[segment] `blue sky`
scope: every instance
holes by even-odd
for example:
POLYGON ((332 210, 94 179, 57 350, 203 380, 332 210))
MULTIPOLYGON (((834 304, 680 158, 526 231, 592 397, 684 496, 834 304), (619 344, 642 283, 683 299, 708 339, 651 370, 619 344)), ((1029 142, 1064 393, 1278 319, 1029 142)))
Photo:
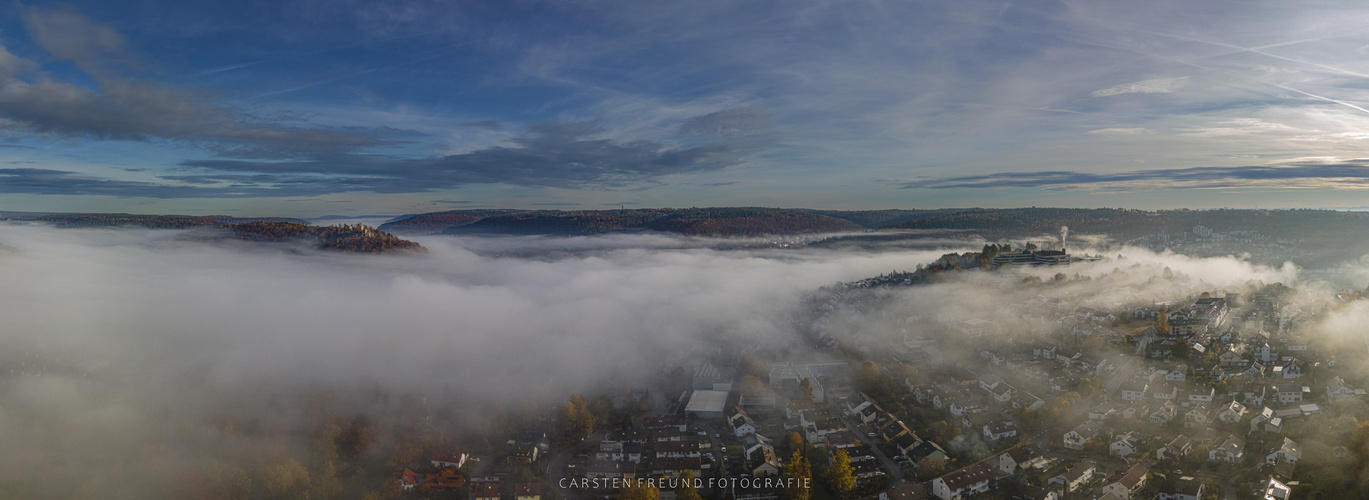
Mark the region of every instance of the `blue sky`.
POLYGON ((398 213, 477 207, 572 208, 745 205, 860 209, 986 206, 1175 207, 1364 207, 1369 170, 1369 9, 1353 2, 1174 2, 582 1, 399 2, 339 1, 212 2, 15 3, 0 16, 0 210, 267 215, 398 213))

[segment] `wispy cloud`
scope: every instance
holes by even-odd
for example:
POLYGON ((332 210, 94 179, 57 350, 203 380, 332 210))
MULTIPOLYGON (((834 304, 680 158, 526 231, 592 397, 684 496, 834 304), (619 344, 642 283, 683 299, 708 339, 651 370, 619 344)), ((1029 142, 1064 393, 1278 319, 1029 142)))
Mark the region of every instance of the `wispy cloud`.
POLYGON ((1146 80, 1118 85, 1094 91, 1090 94, 1094 97, 1106 97, 1134 93, 1168 93, 1175 92, 1186 84, 1188 77, 1180 77, 1178 78, 1163 78, 1146 80))
POLYGON ((995 189, 1018 188, 1092 189, 1115 191, 1139 191, 1164 189, 1219 188, 1258 187, 1263 188, 1337 188, 1360 189, 1369 188, 1369 160, 1324 161, 1289 162, 1272 165, 1136 170, 1111 173, 1096 173, 1071 171, 1007 172, 979 175, 918 179, 892 182, 905 189, 995 189))

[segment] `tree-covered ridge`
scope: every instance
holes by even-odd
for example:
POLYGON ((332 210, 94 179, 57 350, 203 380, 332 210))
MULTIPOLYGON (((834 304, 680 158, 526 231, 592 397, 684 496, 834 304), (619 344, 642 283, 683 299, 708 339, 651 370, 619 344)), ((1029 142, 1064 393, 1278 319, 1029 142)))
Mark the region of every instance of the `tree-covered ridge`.
POLYGON ((708 208, 682 210, 669 216, 646 225, 646 229, 690 235, 749 236, 823 233, 863 230, 862 226, 851 221, 803 210, 770 209, 762 208, 708 208))
POLYGON ((855 211, 765 208, 759 207, 720 207, 722 208, 581 210, 508 210, 486 209, 460 210, 408 215, 381 225, 380 229, 398 234, 475 233, 570 235, 584 235, 629 230, 653 230, 691 234, 744 235, 775 235, 846 231, 879 228, 894 224, 956 212, 961 210, 904 210, 900 209, 855 211))
POLYGON ((273 242, 285 242, 311 239, 319 248, 333 250, 368 253, 382 253, 403 250, 425 250, 418 243, 402 239, 386 232, 360 224, 324 226, 313 226, 283 222, 248 222, 227 226, 236 238, 250 241, 273 242))
POLYGON ((645 224, 660 219, 669 214, 668 209, 630 209, 632 210, 580 211, 540 211, 520 212, 486 217, 469 224, 446 228, 443 232, 449 234, 481 233, 496 234, 559 235, 586 235, 606 233, 640 228, 645 224))
POLYGON ((409 215, 382 224, 378 229, 397 234, 431 234, 440 233, 449 227, 460 226, 474 223, 487 217, 520 212, 519 210, 502 210, 491 209, 487 210, 465 210, 429 213, 409 215))

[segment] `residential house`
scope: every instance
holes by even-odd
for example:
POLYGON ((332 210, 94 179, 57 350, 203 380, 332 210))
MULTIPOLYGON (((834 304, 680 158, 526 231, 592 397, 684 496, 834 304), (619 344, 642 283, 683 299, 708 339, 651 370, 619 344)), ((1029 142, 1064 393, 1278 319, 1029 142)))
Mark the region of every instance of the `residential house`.
POLYGON ((1303 401, 1306 395, 1310 400, 1310 388, 1294 383, 1288 384, 1281 384, 1276 387, 1277 394, 1276 399, 1282 404, 1298 403, 1303 401))
POLYGON ((441 491, 450 491, 462 488, 465 484, 465 477, 458 474, 452 469, 444 469, 435 474, 426 474, 423 483, 429 488, 441 491))
POLYGON ((1219 461, 1233 463, 1237 463, 1244 459, 1244 455, 1245 441, 1233 435, 1229 435, 1228 437, 1215 443, 1209 452, 1209 461, 1219 461))
POLYGON ((1160 492, 1157 496, 1157 500, 1202 500, 1208 492, 1205 484, 1189 476, 1183 476, 1176 480, 1170 482, 1163 486, 1160 492))
POLYGON ((1152 398, 1157 401, 1163 401, 1174 400, 1177 396, 1178 391, 1176 386, 1174 384, 1167 382, 1163 382, 1150 387, 1150 393, 1152 398))
POLYGON ((416 486, 420 481, 417 473, 407 468, 398 475, 399 482, 403 491, 413 491, 416 486))
POLYGON ((1097 471, 1097 467, 1095 463, 1089 460, 1082 460, 1062 474, 1054 477, 1049 480, 1050 484, 1064 489, 1066 493, 1074 492, 1079 490, 1091 480, 1097 471))
POLYGON ((682 432, 686 431, 687 425, 684 415, 664 415, 662 416, 656 416, 644 417, 642 426, 646 429, 651 430, 662 430, 672 428, 682 432))
POLYGON ((514 500, 541 500, 543 489, 542 483, 517 483, 515 486, 515 495, 514 500))
POLYGON ((1108 446, 1108 454, 1114 456, 1125 458, 1131 456, 1140 446, 1141 436, 1135 432, 1129 432, 1118 436, 1108 446))
POLYGON ((1272 476, 1264 485, 1258 498, 1262 500, 1289 500, 1291 497, 1291 487, 1284 483, 1279 481, 1272 476))
POLYGON ((1013 437, 1018 435, 1018 430, 1017 425, 1012 421, 1009 420, 1005 421, 996 421, 983 427, 983 433, 986 438, 994 441, 1006 438, 1013 437))
POLYGON ((1148 388, 1148 384, 1144 381, 1137 378, 1126 380, 1120 387, 1120 396, 1123 401, 1138 401, 1144 397, 1148 388))
POLYGON ((1188 392, 1186 406, 1198 404, 1211 406, 1216 394, 1215 388, 1206 386, 1193 387, 1188 392))
POLYGON ((1248 363, 1246 359, 1244 345, 1238 344, 1231 344, 1218 355, 1218 361, 1221 366, 1232 367, 1246 366, 1248 363))
POLYGON ((1196 405, 1184 414, 1185 427, 1202 427, 1212 423, 1216 418, 1206 405, 1196 405))
POLYGON ((1255 432, 1264 429, 1265 425, 1272 421, 1277 420, 1274 410, 1268 407, 1263 407, 1261 411, 1255 414, 1250 421, 1250 432, 1255 432))
POLYGON ((1283 461, 1292 464, 1296 464, 1302 457, 1302 449, 1296 442, 1289 438, 1285 437, 1279 447, 1266 456, 1266 463, 1270 464, 1274 464, 1279 461, 1283 461))
POLYGON ((434 451, 430 457, 430 462, 433 467, 440 468, 447 468, 458 469, 463 467, 468 459, 468 455, 460 452, 446 451, 434 451))
POLYGON ((747 415, 745 411, 739 408, 734 408, 735 413, 727 420, 732 429, 735 436, 740 438, 746 435, 756 433, 756 426, 753 420, 747 415))
POLYGON ((470 491, 469 496, 470 500, 500 500, 500 488, 498 483, 488 482, 483 482, 479 483, 475 483, 470 486, 470 491))
POLYGON ((1328 399, 1334 400, 1340 396, 1351 395, 1355 395, 1357 391, 1347 386, 1347 385, 1342 377, 1336 376, 1331 379, 1327 384, 1326 388, 1326 392, 1328 399))
POLYGON ((1181 434, 1172 440, 1164 447, 1156 450, 1156 456, 1157 460, 1177 459, 1187 455, 1192 451, 1193 445, 1192 440, 1181 434))
POLYGON ((1162 425, 1167 424, 1177 416, 1177 407, 1172 400, 1166 400, 1147 416, 1148 420, 1153 423, 1162 425))
POLYGON ((1304 368, 1303 369, 1302 363, 1295 358, 1280 366, 1275 366, 1274 373, 1276 378, 1280 376, 1285 379, 1294 379, 1302 376, 1304 368))
POLYGON ((1220 410, 1217 415, 1217 420, 1226 423, 1234 423, 1242 421, 1247 412, 1247 408, 1239 402, 1233 400, 1220 410))
POLYGON ((810 398, 802 398, 789 400, 786 404, 786 418, 790 419, 797 418, 802 411, 808 410, 812 410, 816 408, 816 403, 810 398))
POLYGON ((1115 498, 1130 499, 1133 494, 1138 492, 1144 485, 1150 470, 1140 464, 1135 464, 1124 473, 1121 477, 1105 486, 1103 491, 1107 494, 1112 494, 1115 498))
POLYGON ((994 466, 981 463, 964 468, 939 477, 932 481, 932 491, 933 495, 944 500, 958 500, 970 497, 971 495, 989 491, 996 488, 996 475, 994 466))
POLYGON ((659 477, 678 478, 686 471, 690 471, 696 478, 700 477, 701 463, 700 458, 659 458, 652 461, 651 466, 651 472, 654 477, 659 477))
POLYGON ((1097 423, 1092 421, 1086 421, 1063 435, 1063 444, 1065 448, 1076 450, 1082 450, 1086 442, 1094 438, 1098 433, 1097 423))
MULTIPOLYGON (((696 458, 700 456, 700 441, 694 440, 687 441, 677 441, 656 443, 655 448, 655 458, 684 458, 691 457, 696 458)), ((747 438, 760 435, 754 434, 747 435, 747 438)), ((742 443, 746 443, 745 439, 742 443)))

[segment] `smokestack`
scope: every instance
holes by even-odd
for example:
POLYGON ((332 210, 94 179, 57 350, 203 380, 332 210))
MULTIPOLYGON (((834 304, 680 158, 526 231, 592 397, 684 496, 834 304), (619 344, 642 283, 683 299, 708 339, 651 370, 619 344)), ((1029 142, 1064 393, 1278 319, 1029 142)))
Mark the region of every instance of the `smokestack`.
POLYGON ((1061 249, 1064 250, 1069 228, 1066 226, 1061 226, 1060 231, 1061 245, 1061 249))

